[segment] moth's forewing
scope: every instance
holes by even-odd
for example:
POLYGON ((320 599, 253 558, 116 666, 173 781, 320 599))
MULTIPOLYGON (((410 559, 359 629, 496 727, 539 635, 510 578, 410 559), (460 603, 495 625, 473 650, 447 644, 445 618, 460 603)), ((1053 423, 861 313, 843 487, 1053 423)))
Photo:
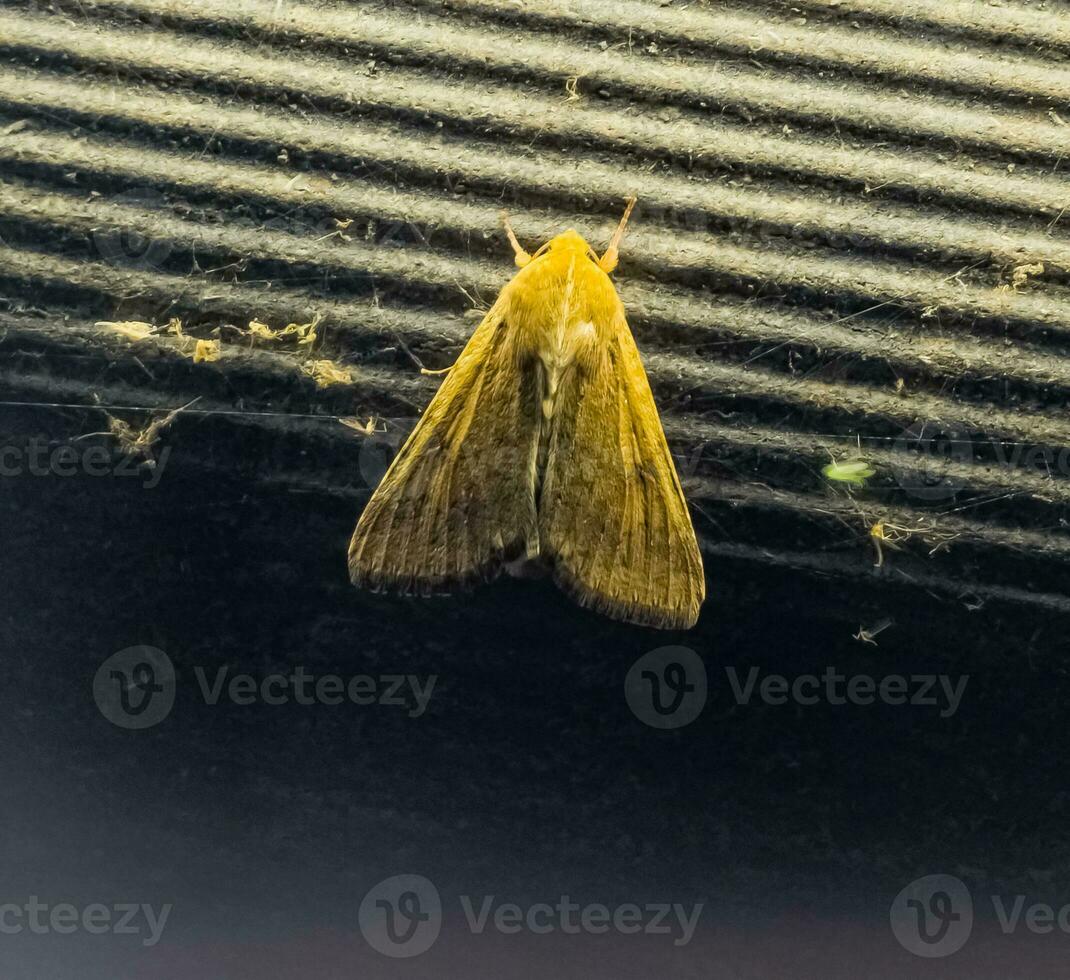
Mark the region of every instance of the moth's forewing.
POLYGON ((688 628, 694 624, 706 592, 702 562, 690 517, 643 366, 612 283, 599 269, 590 269, 584 290, 595 299, 588 309, 595 318, 592 344, 579 355, 563 380, 554 412, 549 452, 539 500, 539 525, 542 551, 554 559, 556 579, 579 603, 613 617, 644 625, 667 628, 688 628))
POLYGON ((355 585, 405 594, 444 591, 477 579, 493 577, 503 563, 538 548, 533 479, 540 407, 536 372, 525 368, 515 349, 515 334, 503 320, 511 289, 508 285, 470 340, 379 485, 358 521, 349 549, 349 571, 355 585))

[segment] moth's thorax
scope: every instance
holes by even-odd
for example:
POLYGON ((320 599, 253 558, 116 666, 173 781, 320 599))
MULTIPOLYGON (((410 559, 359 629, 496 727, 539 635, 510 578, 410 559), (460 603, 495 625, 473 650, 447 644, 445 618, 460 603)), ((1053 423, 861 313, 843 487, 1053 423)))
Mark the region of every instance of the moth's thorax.
POLYGON ((584 239, 572 230, 558 236, 538 251, 529 264, 520 271, 508 287, 503 324, 510 332, 515 355, 524 369, 535 370, 538 379, 541 418, 539 432, 530 461, 532 485, 540 489, 548 461, 552 424, 566 377, 572 370, 595 372, 596 362, 607 346, 600 342, 615 326, 623 311, 614 287, 584 239))
POLYGON ((570 230, 552 239, 516 277, 512 284, 507 323, 517 334, 516 341, 520 353, 537 357, 551 373, 559 373, 576 360, 593 351, 599 332, 607 329, 620 311, 620 302, 610 279, 597 264, 596 257, 582 236, 570 230))

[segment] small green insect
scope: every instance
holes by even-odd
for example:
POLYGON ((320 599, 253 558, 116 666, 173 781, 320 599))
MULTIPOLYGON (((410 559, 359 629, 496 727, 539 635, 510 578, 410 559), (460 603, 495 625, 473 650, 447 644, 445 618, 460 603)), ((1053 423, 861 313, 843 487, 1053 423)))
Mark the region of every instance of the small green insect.
POLYGON ((839 482, 845 482, 857 487, 865 487, 865 480, 874 475, 876 471, 865 461, 854 460, 841 462, 833 461, 823 467, 822 472, 827 479, 839 482))

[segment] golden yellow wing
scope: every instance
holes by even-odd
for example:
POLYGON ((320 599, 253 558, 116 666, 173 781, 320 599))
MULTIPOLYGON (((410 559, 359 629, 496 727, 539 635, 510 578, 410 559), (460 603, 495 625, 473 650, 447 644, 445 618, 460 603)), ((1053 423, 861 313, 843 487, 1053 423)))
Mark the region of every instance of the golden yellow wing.
POLYGON ((537 549, 537 523, 534 491, 540 403, 537 376, 515 347, 515 335, 503 318, 510 290, 507 286, 465 347, 417 425, 388 470, 359 519, 349 547, 349 571, 354 585, 409 594, 439 592, 496 574, 502 563, 537 549))
POLYGON ((704 573, 694 530, 642 363, 618 302, 608 325, 596 325, 598 338, 589 355, 576 361, 563 380, 555 409, 544 478, 538 502, 541 551, 554 560, 556 582, 583 606, 632 623, 665 628, 687 628, 695 624, 705 593, 704 573))

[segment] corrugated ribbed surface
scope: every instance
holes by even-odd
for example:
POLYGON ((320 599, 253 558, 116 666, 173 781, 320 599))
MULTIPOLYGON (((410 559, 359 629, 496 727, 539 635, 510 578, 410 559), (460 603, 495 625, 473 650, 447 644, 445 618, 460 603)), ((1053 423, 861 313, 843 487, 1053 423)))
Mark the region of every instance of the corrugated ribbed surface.
MULTIPOLYGON (((1070 148, 1070 12, 1058 5, 811 0, 793 5, 466 0, 392 5, 241 0, 214 8, 191 0, 84 0, 0 7, 0 282, 7 310, 0 321, 0 382, 10 402, 174 408, 201 397, 186 419, 216 414, 242 438, 282 448, 265 460, 221 459, 195 445, 197 425, 177 419, 170 434, 207 466, 226 465, 314 492, 368 495, 358 460, 367 440, 334 417, 376 418, 392 445, 436 386, 417 366, 446 367, 513 266, 497 217, 506 206, 523 241, 532 246, 569 224, 604 243, 629 193, 641 199, 617 277, 706 546, 714 596, 719 555, 824 574, 870 575, 960 598, 1070 607, 1070 542, 1063 525, 1069 490, 1070 184, 1063 173, 1070 148), (247 323, 307 323, 318 317, 316 345, 254 340, 247 323), (858 457, 878 471, 865 488, 851 492, 821 475, 826 462, 858 457), (162 325, 179 316, 184 332, 132 342, 97 321, 140 320, 162 325), (220 340, 220 360, 193 363, 195 338, 220 340), (319 359, 350 378, 325 387, 312 380, 319 359), (901 550, 886 549, 879 569, 871 530, 878 523, 901 550)), ((100 429, 100 411, 77 416, 88 432, 100 429)))

